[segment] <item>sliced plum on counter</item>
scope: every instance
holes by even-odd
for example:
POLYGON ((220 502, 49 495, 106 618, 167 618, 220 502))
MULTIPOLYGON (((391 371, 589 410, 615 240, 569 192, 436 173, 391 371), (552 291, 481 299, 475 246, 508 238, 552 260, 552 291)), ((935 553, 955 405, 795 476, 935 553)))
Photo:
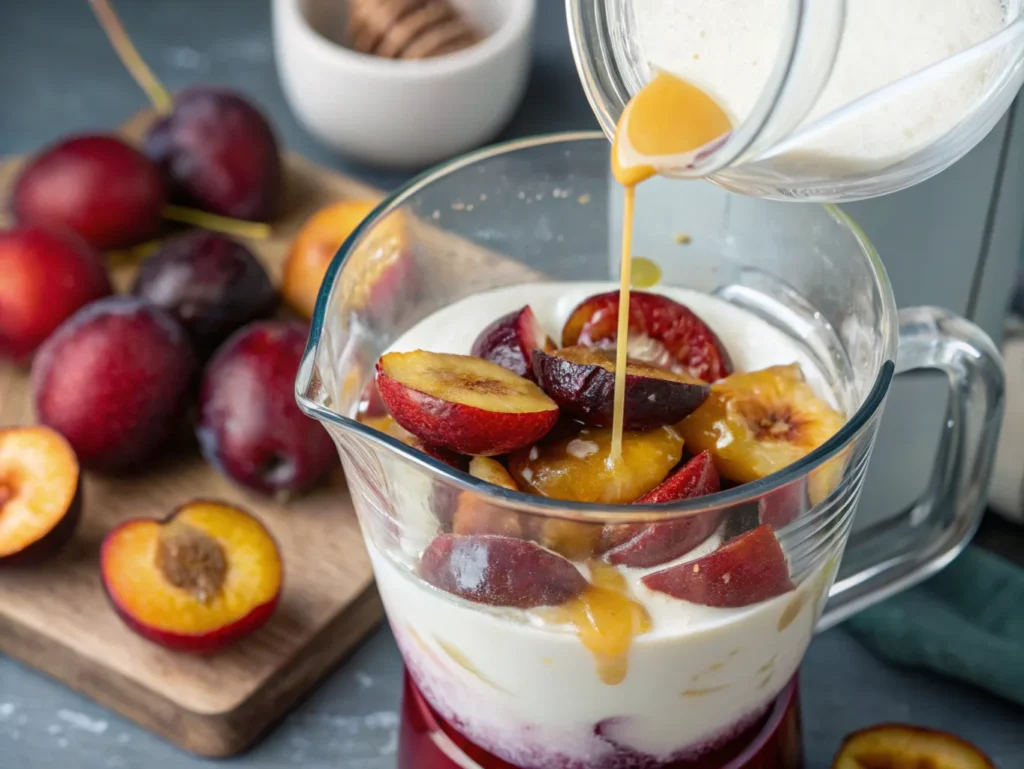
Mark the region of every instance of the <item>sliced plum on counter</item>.
POLYGON ((137 519, 126 521, 107 534, 101 547, 100 570, 105 588, 118 614, 129 628, 150 641, 174 650, 203 654, 215 652, 254 632, 272 616, 280 597, 283 569, 280 553, 271 535, 257 519, 239 508, 217 501, 195 500, 180 507, 166 520, 137 519))
POLYGON ((949 769, 995 769, 995 765, 991 759, 969 742, 945 732, 920 727, 895 724, 884 724, 855 732, 847 736, 832 765, 833 769, 949 769))
POLYGON ((794 590, 784 552, 770 526, 761 525, 728 542, 715 551, 695 560, 675 565, 644 577, 642 581, 650 590, 693 603, 717 608, 738 608, 762 602, 794 590))
MULTIPOLYGON (((718 513, 708 513, 660 523, 610 525, 605 527, 605 541, 610 548, 605 555, 611 564, 639 568, 650 568, 678 558, 707 540, 719 526, 720 518, 718 513)), ((720 490, 720 480, 709 453, 703 452, 690 460, 656 488, 636 500, 634 504, 662 504, 713 494, 720 490)))
POLYGON ((72 446, 57 432, 45 427, 24 427, 0 430, 0 565, 26 565, 40 561, 58 551, 73 535, 81 513, 80 467, 72 446))
POLYGON ((427 582, 444 591, 467 600, 490 605, 526 609, 535 607, 561 605, 579 596, 587 589, 588 582, 569 561, 530 542, 498 535, 476 535, 468 536, 443 534, 437 537, 429 544, 422 556, 419 569, 420 574, 427 582))
POLYGON ((527 305, 519 310, 500 317, 485 328, 476 339, 471 350, 472 355, 500 365, 519 375, 530 379, 534 378, 532 356, 535 350, 549 352, 555 350, 555 344, 547 335, 537 320, 531 308, 527 305))
MULTIPOLYGON (((715 333, 689 308, 662 295, 635 291, 630 293, 628 350, 630 358, 691 376, 706 382, 713 382, 731 373, 732 365, 727 352, 715 333)), ((619 291, 611 291, 590 297, 577 306, 562 329, 562 346, 614 347, 618 334, 617 320, 619 305, 619 291)))
MULTIPOLYGON (((563 411, 588 424, 599 427, 610 427, 613 422, 614 393, 616 370, 614 352, 577 345, 561 349, 550 354, 537 349, 533 354, 534 371, 539 384, 563 411)), ((700 406, 709 395, 710 389, 705 382, 652 365, 630 361, 626 366, 624 424, 626 430, 648 430, 679 422, 700 406)))
POLYGON ((391 415, 401 426, 426 443, 466 455, 495 456, 532 444, 549 432, 559 419, 559 408, 536 384, 494 363, 470 356, 415 351, 385 354, 377 363, 377 383, 380 394, 391 415))

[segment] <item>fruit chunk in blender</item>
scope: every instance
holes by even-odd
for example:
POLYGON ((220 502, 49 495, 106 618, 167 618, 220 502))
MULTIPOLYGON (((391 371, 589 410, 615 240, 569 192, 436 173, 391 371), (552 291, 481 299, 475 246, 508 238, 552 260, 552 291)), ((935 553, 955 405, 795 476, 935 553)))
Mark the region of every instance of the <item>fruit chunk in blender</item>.
MULTIPOLYGON (((707 382, 713 382, 731 373, 732 365, 728 353, 714 332, 689 308, 662 295, 635 291, 630 293, 628 354, 630 358, 692 376, 707 382)), ((617 319, 619 307, 619 291, 593 295, 576 307, 565 324, 562 333, 562 346, 578 345, 614 348, 617 337, 617 319)))
POLYGON ((537 320, 533 311, 528 305, 519 310, 500 317, 487 326, 478 336, 473 345, 471 354, 500 365, 521 376, 534 379, 532 356, 535 350, 549 352, 555 350, 555 344, 547 335, 537 320))
POLYGON ((642 580, 644 585, 650 589, 683 600, 707 606, 723 608, 738 608, 766 601, 796 588, 790 578, 785 555, 770 526, 762 525, 735 538, 716 550, 696 560, 678 564, 646 576, 642 580))
MULTIPOLYGON (((718 527, 721 517, 716 511, 660 523, 606 525, 604 533, 604 541, 609 549, 605 557, 612 564, 638 568, 649 568, 678 558, 704 542, 718 527)), ((658 504, 698 497, 718 492, 720 488, 720 479, 708 452, 704 452, 690 460, 656 488, 636 500, 635 504, 658 504)))
POLYGON ((572 424, 567 424, 548 439, 513 452, 509 457, 509 471, 523 490, 558 499, 607 504, 628 504, 660 484, 682 457, 683 440, 673 427, 667 426, 644 432, 630 431, 623 434, 622 459, 616 463, 610 463, 612 428, 593 428, 572 424))
MULTIPOLYGON (((539 384, 563 411, 590 425, 601 427, 612 427, 615 378, 615 356, 609 351, 574 345, 549 354, 537 349, 533 354, 534 370, 539 384)), ((679 422, 704 402, 710 391, 708 384, 690 377, 648 364, 631 361, 627 365, 625 384, 624 428, 628 430, 647 430, 679 422)))
POLYGON ((487 456, 499 455, 532 443, 543 437, 558 421, 558 407, 537 385, 496 364, 469 356, 416 351, 407 353, 387 353, 377 363, 377 384, 382 398, 390 413, 401 426, 425 442, 463 454, 487 456))
POLYGON ((421 557, 419 572, 424 580, 442 590, 467 600, 497 606, 513 607, 522 609, 563 604, 582 594, 587 587, 587 581, 569 561, 530 542, 497 535, 445 535, 437 536, 428 546, 421 557))
POLYGON ((712 385, 709 399, 677 426, 690 451, 710 451, 721 476, 740 483, 753 482, 780 470, 803 457, 831 438, 844 424, 844 417, 817 395, 805 379, 798 364, 775 366, 758 371, 734 374, 712 385))

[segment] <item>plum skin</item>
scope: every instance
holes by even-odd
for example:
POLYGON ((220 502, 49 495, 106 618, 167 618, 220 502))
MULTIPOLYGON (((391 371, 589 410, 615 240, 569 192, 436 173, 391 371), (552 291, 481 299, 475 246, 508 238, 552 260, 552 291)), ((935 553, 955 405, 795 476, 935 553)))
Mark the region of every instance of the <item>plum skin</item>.
POLYGON ((338 456, 331 438, 323 427, 300 411, 294 397, 294 382, 306 341, 308 327, 298 322, 258 321, 236 331, 216 352, 204 371, 200 389, 200 413, 196 434, 203 456, 224 475, 243 486, 264 492, 304 490, 319 480, 338 463, 338 456))
POLYGON ((76 233, 96 249, 103 250, 130 247, 155 236, 161 227, 163 209, 167 197, 165 181, 158 167, 143 154, 117 137, 102 135, 82 135, 66 139, 53 145, 31 160, 18 176, 12 196, 13 211, 18 221, 60 227, 76 233))
POLYGON ((200 357, 207 358, 219 343, 241 326, 272 314, 277 304, 277 294, 263 266, 246 247, 222 234, 195 229, 168 240, 142 264, 131 289, 132 293, 147 299, 175 315, 189 334, 200 357))
POLYGON ((32 365, 33 399, 39 422, 62 432, 77 453, 81 466, 102 472, 120 472, 136 467, 155 453, 176 428, 179 415, 183 412, 196 369, 194 356, 184 330, 170 314, 152 304, 133 297, 115 296, 88 304, 71 317, 43 344, 32 365), (101 375, 110 381, 89 380, 91 410, 83 411, 81 393, 69 394, 86 374, 96 374, 96 347, 110 346, 107 340, 111 335, 118 342, 145 334, 146 358, 140 363, 140 357, 120 348, 124 354, 112 371, 110 359, 101 375), (83 355, 90 367, 88 371, 76 370, 72 358, 83 355), (124 399, 130 384, 132 398, 127 404, 124 399), (71 367, 78 379, 68 375, 71 367), (139 383, 150 389, 139 390, 139 383))
MULTIPOLYGON (((613 423, 615 373, 599 365, 582 364, 536 349, 533 353, 533 366, 537 380, 548 395, 563 410, 588 424, 598 427, 610 427, 613 423)), ((687 383, 634 373, 627 366, 623 426, 625 430, 646 430, 677 423, 694 411, 705 401, 710 393, 710 387, 703 383, 687 383)))
POLYGON ((145 139, 145 152, 164 169, 172 184, 172 195, 213 213, 243 220, 271 221, 279 211, 282 195, 282 164, 277 141, 269 124, 255 107, 239 95, 226 89, 211 87, 191 87, 176 97, 173 112, 156 123, 145 139))

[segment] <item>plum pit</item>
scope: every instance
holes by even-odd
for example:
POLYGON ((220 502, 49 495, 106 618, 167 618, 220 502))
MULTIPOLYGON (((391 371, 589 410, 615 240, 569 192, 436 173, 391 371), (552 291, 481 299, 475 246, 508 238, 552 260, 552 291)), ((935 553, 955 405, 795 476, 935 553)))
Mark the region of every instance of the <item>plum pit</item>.
POLYGON ((224 550, 216 540, 196 527, 185 523, 173 523, 163 528, 158 538, 156 553, 156 566, 171 585, 187 591, 202 604, 209 605, 222 588, 228 571, 228 564, 224 550))

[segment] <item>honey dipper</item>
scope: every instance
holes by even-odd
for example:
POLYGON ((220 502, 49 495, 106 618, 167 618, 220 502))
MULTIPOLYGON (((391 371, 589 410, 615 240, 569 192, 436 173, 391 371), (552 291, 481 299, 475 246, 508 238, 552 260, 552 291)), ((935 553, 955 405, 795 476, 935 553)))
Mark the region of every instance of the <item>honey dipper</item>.
POLYGON ((449 0, 348 0, 347 43, 356 51, 392 59, 423 59, 452 53, 474 45, 481 37, 477 30, 449 0))

